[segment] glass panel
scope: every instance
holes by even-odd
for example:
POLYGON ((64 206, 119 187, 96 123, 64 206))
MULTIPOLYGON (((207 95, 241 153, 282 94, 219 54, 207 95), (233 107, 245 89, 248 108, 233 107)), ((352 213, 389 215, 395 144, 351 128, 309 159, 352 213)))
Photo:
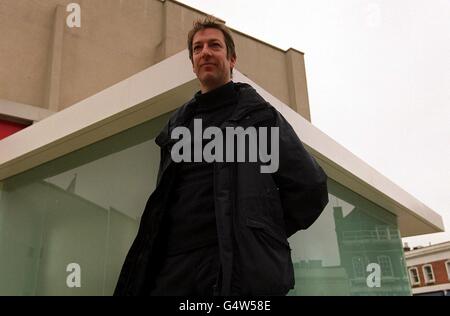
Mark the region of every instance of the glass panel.
POLYGON ((154 142, 154 138, 168 119, 168 114, 21 174, 8 179, 0 183, 0 295, 112 295, 125 256, 136 234, 140 217, 148 197, 154 189, 159 163, 159 149, 154 142), (75 262, 80 268, 80 287, 72 287, 75 283, 77 270, 68 265, 75 262))
POLYGON ((395 215, 378 206, 330 179, 328 183, 329 191, 329 202, 320 218, 308 230, 297 232, 289 240, 292 250, 296 281, 295 289, 291 290, 289 295, 411 295, 408 275, 406 269, 403 250, 395 215))
MULTIPOLYGON (((154 190, 159 163, 159 150, 153 139, 168 119, 168 114, 158 118, 21 174, 0 182, 0 295, 112 295, 125 256, 135 236, 140 218, 149 194, 154 190), (79 271, 74 268, 67 270, 71 263, 76 263, 80 269, 80 287, 72 287, 79 271)), ((290 238, 296 281, 296 286, 289 295, 410 295, 410 289, 403 256, 402 246, 395 216, 330 179, 329 184, 330 202, 317 222, 305 231, 299 232, 290 238), (381 256, 386 259, 377 260, 381 256)))

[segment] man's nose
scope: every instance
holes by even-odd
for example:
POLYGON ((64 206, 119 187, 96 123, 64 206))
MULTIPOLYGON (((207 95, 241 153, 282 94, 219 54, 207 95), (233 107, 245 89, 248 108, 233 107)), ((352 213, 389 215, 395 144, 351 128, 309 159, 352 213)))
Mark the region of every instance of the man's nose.
POLYGON ((207 56, 211 56, 211 52, 210 48, 207 44, 203 46, 202 51, 201 53, 202 57, 207 56))

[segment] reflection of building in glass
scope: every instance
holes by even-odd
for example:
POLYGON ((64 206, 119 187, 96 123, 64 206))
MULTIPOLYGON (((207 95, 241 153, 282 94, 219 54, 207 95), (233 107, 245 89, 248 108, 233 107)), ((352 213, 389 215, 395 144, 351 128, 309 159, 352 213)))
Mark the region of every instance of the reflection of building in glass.
POLYGON ((410 295, 409 285, 406 276, 400 237, 395 218, 393 214, 333 181, 329 180, 330 201, 326 209, 319 219, 309 230, 297 233, 290 241, 293 252, 293 258, 296 281, 295 289, 291 291, 289 295, 410 295), (379 285, 372 282, 376 276, 379 277, 379 285), (373 264, 375 264, 377 270, 373 270, 373 264))
POLYGON ((116 280, 116 276, 120 270, 123 258, 117 255, 127 251, 137 228, 137 221, 112 208, 106 209, 75 194, 75 181, 72 181, 66 190, 45 181, 39 181, 23 186, 19 190, 4 188, 0 206, 3 211, 0 223, 0 259, 0 295, 85 295, 112 294, 116 280), (78 263, 81 268, 82 287, 78 288, 67 288, 66 279, 69 273, 65 269, 69 263, 78 263))
POLYGON ((401 239, 397 228, 381 220, 372 214, 377 212, 372 208, 369 213, 363 209, 357 207, 344 217, 343 212, 341 207, 334 207, 334 216, 336 228, 336 234, 338 239, 339 249, 343 267, 349 276, 350 287, 352 295, 409 295, 409 287, 405 272, 403 256, 401 249, 401 239), (367 277, 371 274, 372 270, 367 271, 367 268, 370 263, 375 263, 379 265, 381 274, 381 287, 371 287, 367 286, 367 277))
POLYGON ((306 261, 294 262, 295 279, 296 285, 294 290, 290 292, 290 295, 316 295, 320 296, 331 295, 345 296, 350 295, 350 285, 348 281, 348 276, 344 268, 338 266, 324 267, 321 260, 312 260, 306 261))

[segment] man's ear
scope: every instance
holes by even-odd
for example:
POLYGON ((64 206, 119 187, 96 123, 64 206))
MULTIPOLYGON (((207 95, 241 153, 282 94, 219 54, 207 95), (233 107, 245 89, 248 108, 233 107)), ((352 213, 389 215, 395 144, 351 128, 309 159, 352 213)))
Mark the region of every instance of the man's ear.
POLYGON ((195 69, 194 64, 192 59, 189 60, 191 60, 192 68, 193 73, 196 74, 195 71, 195 69))
POLYGON ((230 60, 230 67, 233 68, 235 67, 237 60, 237 56, 235 55, 231 57, 230 60))

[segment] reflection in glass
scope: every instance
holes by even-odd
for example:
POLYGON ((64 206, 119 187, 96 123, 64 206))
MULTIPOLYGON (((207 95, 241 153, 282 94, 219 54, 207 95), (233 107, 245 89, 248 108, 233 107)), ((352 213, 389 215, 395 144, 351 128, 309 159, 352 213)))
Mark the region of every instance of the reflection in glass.
POLYGON ((141 125, 1 182, 0 189, 0 295, 112 295, 125 256, 136 234, 140 218, 149 194, 153 191, 159 164, 159 150, 153 139, 168 119, 168 114, 141 125), (81 287, 69 287, 66 281, 71 275, 71 270, 66 270, 70 263, 77 263, 80 267, 81 287))
POLYGON ((292 251, 296 280, 296 286, 288 295, 411 295, 409 283, 404 262, 402 245, 396 221, 396 216, 351 191, 330 179, 328 183, 330 200, 323 213, 315 223, 307 230, 298 232, 289 239, 292 251), (381 280, 379 286, 374 286, 369 280, 377 277, 381 280), (379 274, 370 268, 374 263, 379 266, 379 274))
MULTIPOLYGON (((125 256, 136 234, 141 214, 150 193, 154 190, 159 164, 159 149, 154 142, 154 138, 169 118, 170 113, 25 172, 0 182, 0 295, 112 295, 125 256), (70 263, 77 263, 80 267, 81 287, 69 287, 66 281, 70 274, 66 269, 70 263)), ((404 262, 402 246, 395 215, 370 202, 334 181, 329 179, 329 203, 320 217, 308 230, 298 232, 289 239, 292 250, 296 281, 296 285, 289 295, 411 295, 404 262), (366 270, 373 262, 380 266, 380 287, 370 287, 367 281, 374 272, 366 270)))

